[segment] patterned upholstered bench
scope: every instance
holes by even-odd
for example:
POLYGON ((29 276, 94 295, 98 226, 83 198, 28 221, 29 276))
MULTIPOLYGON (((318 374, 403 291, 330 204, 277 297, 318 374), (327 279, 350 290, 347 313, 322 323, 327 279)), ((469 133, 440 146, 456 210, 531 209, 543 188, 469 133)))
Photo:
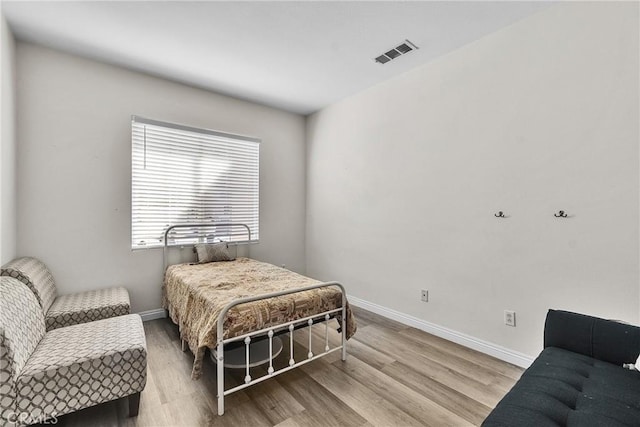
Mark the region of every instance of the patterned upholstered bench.
POLYGON ((13 426, 43 422, 61 415, 105 402, 125 397, 129 397, 129 416, 137 416, 140 393, 145 388, 147 357, 145 335, 140 315, 128 315, 60 328, 46 333, 44 316, 36 298, 26 285, 11 277, 0 277, 0 425, 13 426))
POLYGON ((47 330, 123 315, 130 314, 130 302, 127 290, 122 287, 115 287, 66 295, 58 296, 54 278, 44 263, 33 257, 22 257, 5 264, 0 271, 0 275, 14 277, 28 286, 34 293, 45 315, 47 330))

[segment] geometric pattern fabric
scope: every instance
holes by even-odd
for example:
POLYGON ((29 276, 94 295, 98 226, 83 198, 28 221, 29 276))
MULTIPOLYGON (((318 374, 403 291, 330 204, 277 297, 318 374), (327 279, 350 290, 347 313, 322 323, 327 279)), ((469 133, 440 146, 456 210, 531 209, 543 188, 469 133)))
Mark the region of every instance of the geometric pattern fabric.
POLYGON ((7 276, 16 278, 29 287, 36 296, 45 315, 45 324, 47 330, 123 315, 130 314, 130 300, 127 290, 123 287, 117 287, 77 293, 58 297, 54 279, 45 264, 33 257, 23 257, 5 264, 0 271, 0 276, 7 276))
POLYGON ((66 295, 58 296, 46 314, 46 327, 48 331, 62 327, 130 314, 130 301, 128 291, 123 287, 114 287, 66 295))
POLYGON ((15 382, 19 374, 27 363, 29 358, 45 335, 44 319, 41 308, 33 292, 17 279, 9 277, 0 277, 0 413, 2 425, 15 413, 15 382))
POLYGON ((44 317, 34 293, 26 286, 14 278, 0 276, 0 425, 14 425, 16 420, 29 420, 36 422, 108 401, 128 396, 142 391, 146 383, 146 341, 140 315, 127 315, 61 328, 45 333, 44 317))
POLYGON ((12 425, 9 421, 14 414, 15 402, 15 384, 14 379, 13 362, 10 358, 9 350, 10 346, 6 344, 6 339, 3 333, 0 332, 0 422, 4 426, 5 424, 12 425))
POLYGON ((142 321, 139 315, 126 315, 57 329, 48 332, 28 361, 16 382, 16 405, 18 411, 42 419, 71 412, 105 402, 125 397, 143 390, 146 383, 146 373, 147 357, 145 337, 142 321))
POLYGON ((57 294, 54 278, 44 263, 37 259, 32 257, 23 257, 14 260, 4 265, 0 270, 0 276, 8 276, 16 278, 26 285, 33 291, 37 298, 45 314, 56 298, 57 294))

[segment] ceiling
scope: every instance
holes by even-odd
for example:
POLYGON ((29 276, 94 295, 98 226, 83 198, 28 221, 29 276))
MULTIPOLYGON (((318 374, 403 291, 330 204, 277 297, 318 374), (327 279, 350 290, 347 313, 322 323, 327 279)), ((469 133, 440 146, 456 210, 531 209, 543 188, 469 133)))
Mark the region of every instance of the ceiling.
POLYGON ((184 1, 162 2, 56 2, 20 2, 3 0, 1 8, 17 38, 146 73, 301 114, 308 114, 366 88, 423 64, 547 7, 549 3, 533 1, 527 2, 430 1, 414 2, 304 1, 290 2, 196 2, 184 1), (406 38, 420 48, 383 65, 375 63, 373 58, 403 42, 406 38))

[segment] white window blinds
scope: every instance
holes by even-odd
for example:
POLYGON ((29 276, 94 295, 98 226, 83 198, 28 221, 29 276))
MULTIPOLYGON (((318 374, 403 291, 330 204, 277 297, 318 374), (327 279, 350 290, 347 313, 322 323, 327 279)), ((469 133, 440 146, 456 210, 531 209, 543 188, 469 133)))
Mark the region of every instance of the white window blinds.
MULTIPOLYGON (((132 120, 132 198, 131 233, 133 249, 163 246, 164 232, 170 225, 204 223, 243 223, 251 228, 251 241, 259 240, 259 143, 258 139, 150 120, 134 116, 132 120)), ((214 227, 206 228, 206 235, 196 230, 182 229, 180 243, 210 241, 247 241, 247 230, 243 227, 214 227)))

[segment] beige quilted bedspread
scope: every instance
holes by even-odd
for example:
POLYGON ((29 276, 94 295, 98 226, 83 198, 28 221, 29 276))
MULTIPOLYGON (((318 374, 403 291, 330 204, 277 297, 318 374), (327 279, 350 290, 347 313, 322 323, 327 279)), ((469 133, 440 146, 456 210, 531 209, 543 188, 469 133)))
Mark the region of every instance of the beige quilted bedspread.
MULTIPOLYGON (((321 282, 273 265, 245 258, 239 258, 235 261, 200 264, 180 264, 169 266, 166 271, 163 289, 163 306, 167 309, 172 320, 179 325, 181 338, 187 342, 195 357, 191 378, 198 379, 202 374, 202 362, 206 348, 215 348, 217 341, 217 317, 224 306, 235 299, 302 287, 321 282)), ((224 323, 224 339, 229 338, 289 321, 341 307, 342 299, 339 288, 332 287, 312 290, 239 305, 229 310, 224 323)), ((355 333, 357 325, 347 304, 347 339, 355 333)))

